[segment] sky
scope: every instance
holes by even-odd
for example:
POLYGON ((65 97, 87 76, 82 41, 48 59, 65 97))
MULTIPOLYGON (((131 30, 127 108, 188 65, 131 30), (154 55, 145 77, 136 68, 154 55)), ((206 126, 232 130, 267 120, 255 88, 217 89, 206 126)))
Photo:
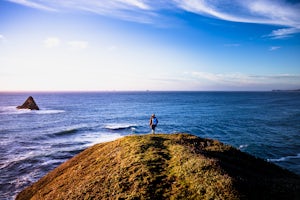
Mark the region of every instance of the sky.
POLYGON ((147 90, 164 91, 267 91, 275 89, 300 89, 300 0, 155 0, 17 0, 0 0, 0 91, 143 91, 147 90))

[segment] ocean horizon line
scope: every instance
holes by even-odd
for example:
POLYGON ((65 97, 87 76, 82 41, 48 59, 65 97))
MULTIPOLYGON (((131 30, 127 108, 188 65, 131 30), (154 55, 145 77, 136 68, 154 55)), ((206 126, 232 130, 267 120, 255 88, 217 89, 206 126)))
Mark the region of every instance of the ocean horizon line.
POLYGON ((0 94, 15 93, 64 93, 125 93, 132 92, 141 93, 150 92, 154 93, 159 92, 164 92, 168 93, 177 92, 299 92, 300 90, 300 89, 274 89, 270 90, 14 90, 0 91, 0 94))

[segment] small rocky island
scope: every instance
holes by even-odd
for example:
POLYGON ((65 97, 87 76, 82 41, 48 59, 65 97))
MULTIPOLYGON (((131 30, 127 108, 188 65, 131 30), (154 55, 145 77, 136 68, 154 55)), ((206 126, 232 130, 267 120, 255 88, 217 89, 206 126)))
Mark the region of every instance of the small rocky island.
POLYGON ((61 165, 32 185, 25 189, 17 196, 16 200, 39 199, 53 200, 58 199, 232 199, 300 199, 300 180, 299 176, 261 159, 256 158, 233 147, 214 140, 201 138, 188 134, 149 134, 127 136, 111 142, 102 143, 92 146, 61 165))
POLYGON ((34 100, 32 96, 29 96, 27 99, 21 106, 17 106, 17 109, 26 109, 35 110, 39 110, 39 108, 34 100))

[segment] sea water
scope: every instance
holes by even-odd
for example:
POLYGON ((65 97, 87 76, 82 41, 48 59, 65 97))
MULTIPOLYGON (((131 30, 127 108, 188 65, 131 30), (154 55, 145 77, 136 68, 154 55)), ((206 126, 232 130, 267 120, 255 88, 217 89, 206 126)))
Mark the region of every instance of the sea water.
POLYGON ((300 175, 300 92, 96 92, 88 93, 0 93, 0 199, 13 199, 22 190, 68 159, 90 146, 97 143, 109 141, 131 134, 150 134, 149 121, 151 114, 155 113, 159 121, 156 132, 171 134, 181 132, 194 134, 201 137, 216 139, 240 149, 240 150, 274 163, 300 175), (24 110, 17 110, 16 106, 21 105, 31 94, 41 110, 36 111, 24 110))

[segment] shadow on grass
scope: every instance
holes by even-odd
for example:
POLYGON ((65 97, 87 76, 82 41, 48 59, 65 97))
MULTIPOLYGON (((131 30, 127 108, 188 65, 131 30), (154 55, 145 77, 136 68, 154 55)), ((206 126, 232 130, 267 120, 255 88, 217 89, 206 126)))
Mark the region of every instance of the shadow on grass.
POLYGON ((233 179, 233 187, 239 192, 241 199, 296 199, 300 199, 300 178, 299 176, 272 163, 267 162, 229 146, 222 150, 218 149, 218 144, 214 140, 192 137, 191 138, 183 137, 178 142, 183 145, 187 145, 193 152, 201 154, 208 158, 216 160, 221 169, 233 179))
POLYGON ((144 155, 149 155, 145 157, 144 157, 142 162, 148 169, 151 174, 151 179, 149 184, 147 193, 150 194, 150 198, 153 199, 165 199, 164 194, 166 194, 166 191, 170 189, 171 185, 166 174, 168 163, 171 157, 169 151, 164 143, 167 139, 158 136, 152 135, 154 136, 150 136, 149 140, 150 141, 145 144, 141 145, 140 150, 144 155))

